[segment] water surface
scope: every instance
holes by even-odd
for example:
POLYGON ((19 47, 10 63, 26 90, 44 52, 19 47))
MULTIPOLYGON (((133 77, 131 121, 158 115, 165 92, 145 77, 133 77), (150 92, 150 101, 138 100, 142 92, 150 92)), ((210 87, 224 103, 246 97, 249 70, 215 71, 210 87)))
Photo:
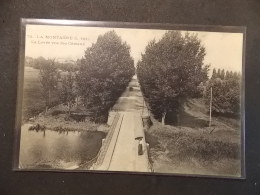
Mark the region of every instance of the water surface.
POLYGON ((83 132, 73 131, 53 131, 49 130, 41 131, 28 131, 29 124, 26 124, 22 126, 21 134, 20 149, 19 167, 22 169, 46 169, 50 168, 65 169, 73 169, 80 168, 84 164, 89 161, 93 159, 98 153, 102 143, 102 139, 105 137, 105 133, 97 131, 93 132, 81 131, 83 132))

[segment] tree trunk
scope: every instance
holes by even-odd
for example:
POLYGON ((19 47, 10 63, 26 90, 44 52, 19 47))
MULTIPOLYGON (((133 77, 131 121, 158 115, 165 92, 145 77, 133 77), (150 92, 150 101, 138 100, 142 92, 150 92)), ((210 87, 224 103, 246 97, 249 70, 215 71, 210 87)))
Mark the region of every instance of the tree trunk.
POLYGON ((45 113, 46 115, 50 104, 50 90, 48 90, 47 98, 46 102, 46 106, 45 113))
POLYGON ((161 119, 162 125, 165 125, 165 121, 166 113, 165 111, 162 116, 162 121, 161 119))

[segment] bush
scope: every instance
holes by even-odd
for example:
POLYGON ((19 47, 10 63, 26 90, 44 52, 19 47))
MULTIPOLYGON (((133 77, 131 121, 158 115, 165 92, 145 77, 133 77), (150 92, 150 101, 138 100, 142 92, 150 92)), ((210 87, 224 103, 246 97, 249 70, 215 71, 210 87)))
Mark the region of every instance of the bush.
POLYGON ((199 159, 201 160, 206 159, 209 161, 218 160, 226 158, 230 158, 237 159, 239 158, 239 145, 236 143, 230 143, 217 140, 209 140, 202 136, 196 136, 189 134, 178 132, 176 133, 172 133, 175 135, 171 137, 171 140, 169 144, 169 151, 170 149, 169 156, 170 158, 174 158, 177 156, 182 160, 193 158, 199 159))
POLYGON ((227 139, 221 138, 215 135, 201 132, 197 132, 200 130, 193 130, 189 128, 179 128, 167 125, 163 126, 157 123, 149 129, 146 133, 148 141, 151 140, 151 148, 153 147, 158 148, 162 151, 168 151, 167 154, 168 157, 173 160, 179 159, 180 161, 191 160, 192 158, 196 159, 201 162, 207 161, 210 162, 225 159, 240 159, 240 146, 239 142, 230 142, 228 138, 227 139), (158 140, 154 140, 155 137, 158 140))

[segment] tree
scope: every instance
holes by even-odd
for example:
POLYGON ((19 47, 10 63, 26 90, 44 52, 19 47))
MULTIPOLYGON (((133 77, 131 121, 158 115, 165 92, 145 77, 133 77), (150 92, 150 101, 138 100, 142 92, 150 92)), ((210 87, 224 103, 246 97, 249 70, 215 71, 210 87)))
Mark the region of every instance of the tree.
POLYGON ((223 68, 221 71, 220 78, 223 79, 225 78, 225 70, 223 68))
POLYGON ((217 76, 217 78, 221 78, 221 71, 222 70, 218 69, 217 74, 216 78, 217 76))
POLYGON ((225 79, 229 79, 230 77, 230 73, 231 72, 227 71, 226 70, 225 79))
POLYGON ((79 66, 79 70, 77 76, 77 82, 80 94, 84 102, 87 111, 91 114, 92 118, 95 122, 106 122, 109 110, 114 104, 118 98, 125 89, 130 81, 135 72, 134 64, 134 60, 130 55, 130 47, 124 42, 121 39, 114 31, 109 31, 103 35, 98 37, 97 42, 90 47, 86 49, 84 57, 78 62, 79 66))
POLYGON ((71 71, 61 79, 61 87, 59 95, 60 97, 60 101, 65 105, 68 107, 68 113, 70 116, 70 113, 72 106, 75 101, 76 95, 75 82, 75 78, 72 72, 71 71))
POLYGON ((42 93, 45 100, 46 113, 51 103, 51 93, 58 88, 58 81, 60 77, 60 75, 58 71, 54 60, 50 60, 41 59, 39 77, 42 88, 42 93))
POLYGON ((204 48, 201 44, 201 42, 196 35, 187 33, 184 35, 177 31, 167 31, 164 35, 157 43, 154 39, 147 46, 145 52, 142 56, 142 60, 138 62, 137 69, 137 73, 143 95, 148 102, 152 112, 156 118, 160 119, 164 124, 168 114, 176 124, 178 120, 178 113, 186 99, 192 97, 198 97, 200 93, 199 85, 208 79, 207 73, 209 67, 204 65, 203 61, 206 53, 204 48))
POLYGON ((32 67, 36 69, 40 69, 41 67, 45 65, 46 61, 47 61, 44 57, 40 56, 40 57, 33 59, 32 63, 32 67))
POLYGON ((217 78, 217 73, 215 68, 214 68, 212 73, 212 77, 210 78, 217 78))

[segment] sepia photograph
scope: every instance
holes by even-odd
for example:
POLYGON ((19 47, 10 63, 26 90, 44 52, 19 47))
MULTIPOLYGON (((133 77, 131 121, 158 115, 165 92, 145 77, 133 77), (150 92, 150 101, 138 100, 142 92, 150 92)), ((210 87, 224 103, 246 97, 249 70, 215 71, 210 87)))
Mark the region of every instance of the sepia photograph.
POLYGON ((240 178, 244 176, 244 49, 245 32, 237 28, 221 28, 208 31, 201 27, 193 28, 157 25, 133 25, 129 24, 113 25, 78 25, 58 23, 26 23, 25 19, 22 36, 19 89, 18 97, 20 109, 17 119, 19 127, 17 150, 17 170, 37 170, 123 172, 138 172, 152 174, 187 175, 240 178))

